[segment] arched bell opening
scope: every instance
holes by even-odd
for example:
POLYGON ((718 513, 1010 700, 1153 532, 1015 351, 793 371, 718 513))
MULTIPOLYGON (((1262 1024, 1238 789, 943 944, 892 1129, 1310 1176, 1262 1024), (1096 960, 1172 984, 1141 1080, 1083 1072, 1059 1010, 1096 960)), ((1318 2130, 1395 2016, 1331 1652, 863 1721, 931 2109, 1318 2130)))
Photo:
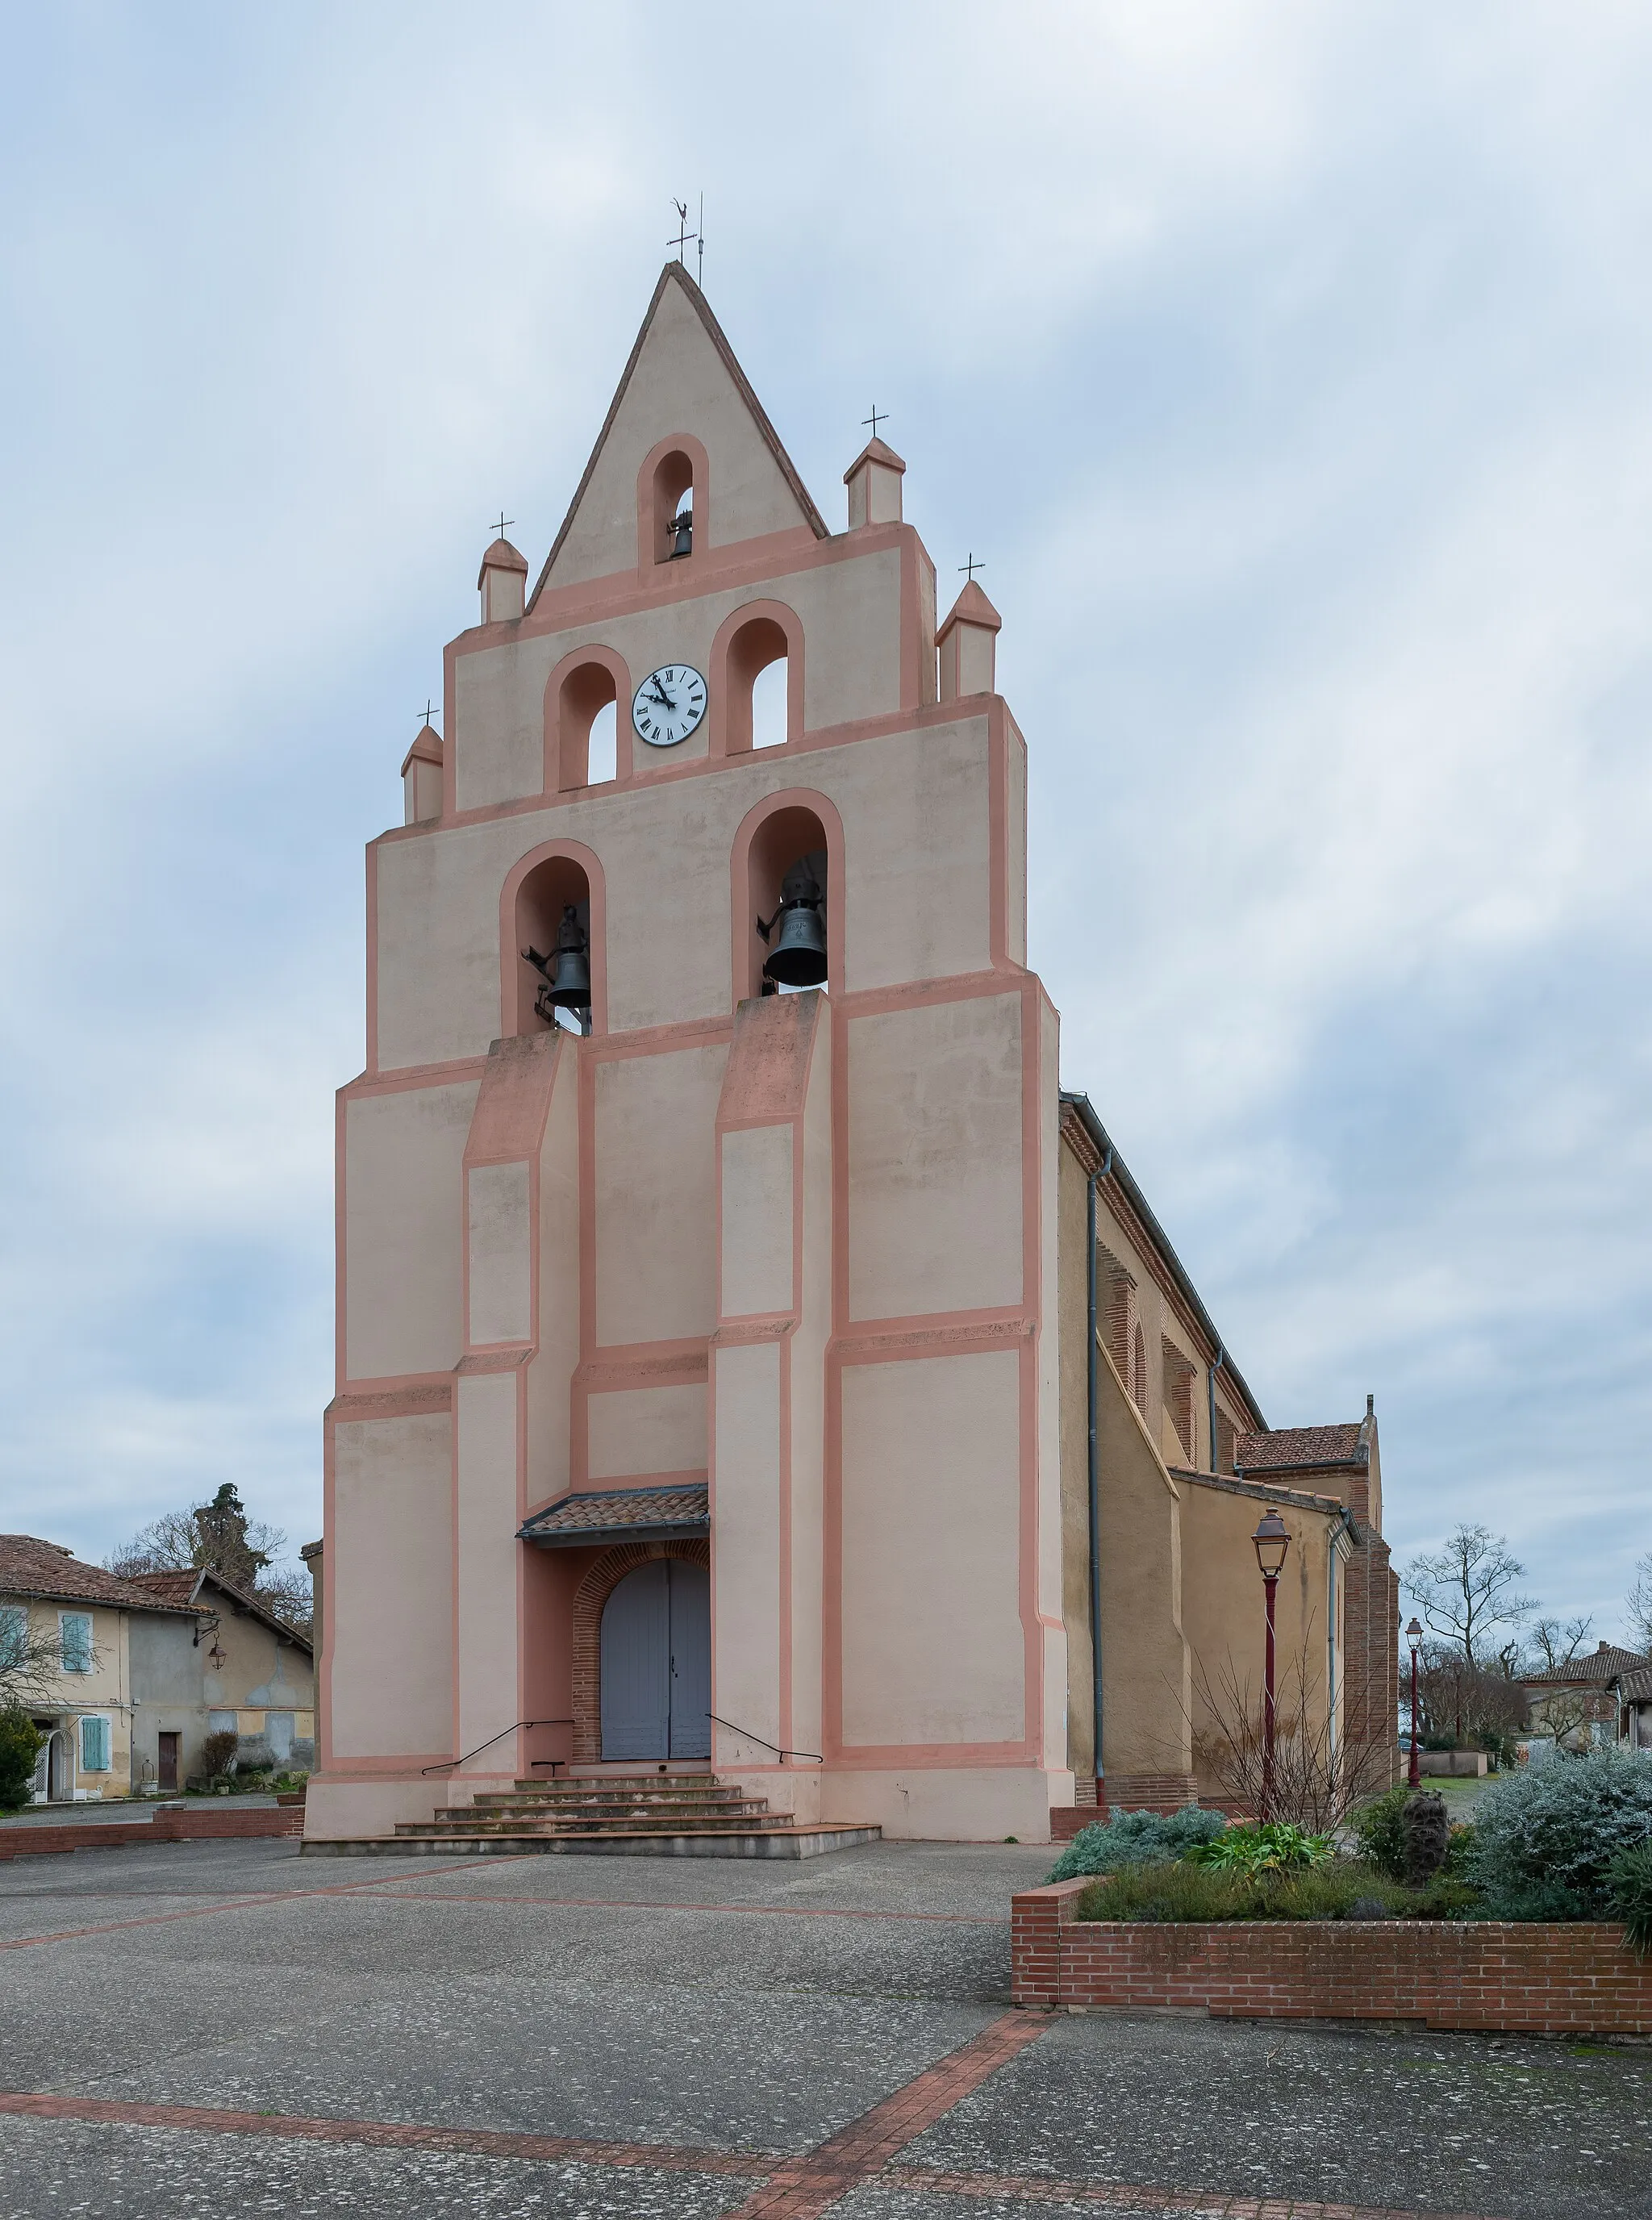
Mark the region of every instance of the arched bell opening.
POLYGON ((729 643, 726 662, 726 750, 730 754, 784 743, 789 737, 789 641, 780 624, 771 616, 756 616, 740 627, 729 643))
POLYGON ((755 829, 748 853, 748 880, 751 926, 745 995, 756 995, 828 985, 828 854, 826 835, 820 816, 806 806, 795 803, 775 811, 755 829))
POLYGON ((653 473, 652 503, 655 533, 654 561, 664 562, 687 557, 693 552, 694 463, 687 452, 676 448, 659 458, 653 473))
POLYGON ((559 855, 545 858, 525 876, 517 891, 514 907, 515 997, 514 1032, 522 1035, 558 1026, 588 1034, 593 1023, 592 908, 589 876, 576 857, 559 855))
POLYGON ((602 663, 583 663, 567 673, 561 683, 557 703, 557 788, 565 793, 614 778, 618 687, 613 671, 602 663))

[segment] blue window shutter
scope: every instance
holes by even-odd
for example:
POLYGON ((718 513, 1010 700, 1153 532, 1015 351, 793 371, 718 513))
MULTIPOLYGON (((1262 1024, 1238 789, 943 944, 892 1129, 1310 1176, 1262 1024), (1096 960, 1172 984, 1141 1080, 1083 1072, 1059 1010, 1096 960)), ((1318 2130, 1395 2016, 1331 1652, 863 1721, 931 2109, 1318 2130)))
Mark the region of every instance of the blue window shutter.
POLYGON ((101 1772, 109 1770, 109 1724, 107 1719, 88 1716, 80 1720, 82 1769, 90 1772, 101 1772))
POLYGON ((92 1671, 92 1622, 90 1613, 65 1612, 60 1614, 60 1650, 62 1668, 65 1672, 84 1674, 92 1671))
POLYGON ((28 1632, 28 1615, 26 1606, 6 1604, 0 1606, 0 1668, 14 1668, 20 1664, 27 1644, 28 1632))

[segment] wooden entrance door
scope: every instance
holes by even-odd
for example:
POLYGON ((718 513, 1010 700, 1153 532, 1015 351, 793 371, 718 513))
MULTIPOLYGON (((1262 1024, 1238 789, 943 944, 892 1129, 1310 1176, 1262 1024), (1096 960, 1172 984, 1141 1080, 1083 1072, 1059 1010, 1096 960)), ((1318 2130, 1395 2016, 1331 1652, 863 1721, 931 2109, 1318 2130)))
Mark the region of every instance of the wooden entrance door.
POLYGON ((705 1758, 710 1755, 710 1640, 709 1575, 706 1568, 676 1559, 662 1559, 640 1566, 615 1586, 604 1609, 601 1635, 602 1755, 607 1762, 705 1758))
POLYGON ((162 1731, 159 1734, 158 1769, 158 1783, 161 1789, 176 1791, 179 1785, 178 1775, 180 1735, 177 1732, 162 1731))

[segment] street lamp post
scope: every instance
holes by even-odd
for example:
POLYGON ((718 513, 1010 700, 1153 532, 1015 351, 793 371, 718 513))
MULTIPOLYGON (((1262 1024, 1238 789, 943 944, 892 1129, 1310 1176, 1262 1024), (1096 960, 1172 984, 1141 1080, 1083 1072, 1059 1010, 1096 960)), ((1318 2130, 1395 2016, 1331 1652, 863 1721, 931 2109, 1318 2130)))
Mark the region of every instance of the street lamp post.
POLYGON ((1410 1747, 1408 1773, 1408 1787, 1414 1791, 1420 1784, 1418 1734, 1418 1647, 1424 1631, 1414 1617, 1406 1630, 1411 1654, 1410 1720, 1410 1747))
POLYGON ((1264 1751, 1261 1819, 1265 1823, 1270 1818, 1274 1789, 1275 1730, 1275 1587, 1290 1545, 1289 1534, 1275 1507, 1269 1506, 1252 1538, 1264 1583, 1266 1627, 1264 1687, 1264 1751))

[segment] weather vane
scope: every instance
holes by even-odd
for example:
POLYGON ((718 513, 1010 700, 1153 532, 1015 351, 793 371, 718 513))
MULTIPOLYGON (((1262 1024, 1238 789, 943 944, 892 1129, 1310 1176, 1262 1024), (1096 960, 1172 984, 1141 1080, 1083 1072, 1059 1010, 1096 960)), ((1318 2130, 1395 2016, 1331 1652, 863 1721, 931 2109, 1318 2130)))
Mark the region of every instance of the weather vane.
POLYGON ((673 196, 672 204, 679 217, 679 234, 667 241, 668 246, 673 246, 677 249, 680 264, 686 265, 686 244, 694 234, 689 233, 687 227, 688 203, 676 201, 673 196))
POLYGON ((965 573, 969 583, 973 582, 974 572, 976 569, 985 567, 984 562, 974 557, 971 551, 965 565, 958 566, 960 571, 965 573))

